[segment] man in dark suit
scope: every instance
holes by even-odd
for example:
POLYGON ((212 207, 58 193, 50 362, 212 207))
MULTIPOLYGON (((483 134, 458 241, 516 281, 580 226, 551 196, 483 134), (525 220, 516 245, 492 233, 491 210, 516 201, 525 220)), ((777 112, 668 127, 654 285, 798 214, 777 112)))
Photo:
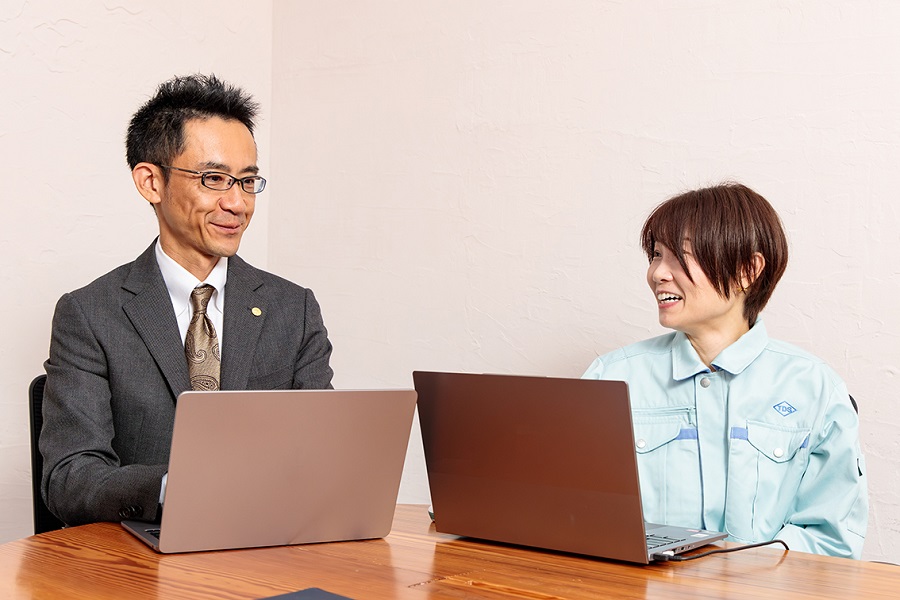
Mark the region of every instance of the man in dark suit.
POLYGON ((329 363, 332 348, 313 292, 251 266, 236 255, 242 235, 253 214, 257 194, 265 189, 265 180, 259 176, 253 128, 258 106, 248 94, 214 77, 199 75, 175 78, 160 85, 156 93, 132 118, 127 135, 127 158, 137 190, 152 205, 159 223, 159 237, 134 261, 61 298, 54 315, 43 406, 44 422, 39 445, 44 458, 42 490, 49 509, 67 524, 155 518, 163 498, 176 400, 181 391, 192 389, 242 389, 331 388, 332 370, 329 363), (214 371, 197 374, 189 364, 210 356, 214 371), (190 300, 195 287, 207 296, 199 305, 190 300))

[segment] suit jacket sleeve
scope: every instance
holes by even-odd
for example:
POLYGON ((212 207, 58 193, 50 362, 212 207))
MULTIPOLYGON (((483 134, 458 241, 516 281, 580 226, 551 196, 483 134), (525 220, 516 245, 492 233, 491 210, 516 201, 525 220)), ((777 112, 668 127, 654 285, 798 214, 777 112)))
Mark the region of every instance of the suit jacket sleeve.
POLYGON ((294 379, 294 388, 317 389, 331 389, 333 372, 330 366, 330 358, 332 350, 332 346, 327 336, 319 304, 311 290, 306 290, 304 317, 304 334, 302 344, 298 351, 294 379))
MULTIPOLYGON (((53 320, 50 354, 45 366, 48 376, 43 405, 44 425, 40 438, 40 446, 44 459, 42 492, 50 510, 69 525, 100 521, 117 521, 126 518, 154 519, 156 515, 162 477, 166 471, 169 439, 164 435, 145 441, 144 457, 157 457, 157 464, 121 464, 122 443, 133 443, 134 430, 117 430, 117 423, 124 417, 139 422, 134 429, 154 430, 154 423, 144 419, 144 412, 136 406, 131 415, 114 416, 114 402, 111 390, 109 353, 128 348, 110 346, 109 341, 118 335, 97 337, 97 319, 105 319, 106 314, 94 315, 92 310, 86 310, 71 293, 59 300, 53 320)), ((163 423, 172 414, 159 414, 158 420, 163 423)), ((171 395, 166 392, 164 401, 172 405, 171 395)))

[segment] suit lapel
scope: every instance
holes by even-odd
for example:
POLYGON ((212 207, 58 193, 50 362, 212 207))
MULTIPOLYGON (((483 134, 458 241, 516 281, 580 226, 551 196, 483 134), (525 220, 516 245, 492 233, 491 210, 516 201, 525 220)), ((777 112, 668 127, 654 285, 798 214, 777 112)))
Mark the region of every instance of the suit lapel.
POLYGON ((265 296, 261 293, 263 282, 249 265, 236 255, 229 258, 224 307, 224 324, 221 375, 221 389, 246 389, 249 380, 252 362, 268 308, 265 296))
POLYGON ((122 288, 133 297, 122 305, 125 312, 138 334, 144 342, 160 369, 175 399, 182 391, 190 389, 189 377, 183 347, 171 300, 155 258, 155 241, 135 262, 132 269, 122 288))

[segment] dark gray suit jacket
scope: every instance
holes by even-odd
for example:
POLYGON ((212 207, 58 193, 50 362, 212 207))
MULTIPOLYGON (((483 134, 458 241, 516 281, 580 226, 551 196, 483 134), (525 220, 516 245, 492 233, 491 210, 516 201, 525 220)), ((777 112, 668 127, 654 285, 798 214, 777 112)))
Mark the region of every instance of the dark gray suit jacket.
MULTIPOLYGON (((156 517, 162 477, 167 471, 176 399, 182 391, 190 389, 186 360, 172 304, 151 245, 136 261, 118 268, 81 289, 63 296, 57 305, 53 321, 43 405, 44 422, 39 445, 44 458, 42 492, 50 510, 68 524, 156 517)), ((330 388, 333 373, 329 363, 332 348, 312 291, 255 268, 235 256, 229 258, 225 292, 221 378, 221 389, 247 389, 330 388)))

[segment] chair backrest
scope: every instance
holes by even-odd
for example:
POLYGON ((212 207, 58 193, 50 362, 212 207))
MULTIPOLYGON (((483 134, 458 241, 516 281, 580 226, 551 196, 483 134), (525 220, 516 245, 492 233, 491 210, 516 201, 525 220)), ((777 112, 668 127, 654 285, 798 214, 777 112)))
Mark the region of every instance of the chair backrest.
POLYGON ((41 483, 43 467, 43 459, 39 449, 38 443, 42 426, 42 410, 43 392, 47 376, 43 374, 36 377, 29 386, 29 401, 30 423, 32 479, 33 507, 34 533, 38 534, 63 528, 65 524, 49 511, 42 497, 41 490, 41 483))

